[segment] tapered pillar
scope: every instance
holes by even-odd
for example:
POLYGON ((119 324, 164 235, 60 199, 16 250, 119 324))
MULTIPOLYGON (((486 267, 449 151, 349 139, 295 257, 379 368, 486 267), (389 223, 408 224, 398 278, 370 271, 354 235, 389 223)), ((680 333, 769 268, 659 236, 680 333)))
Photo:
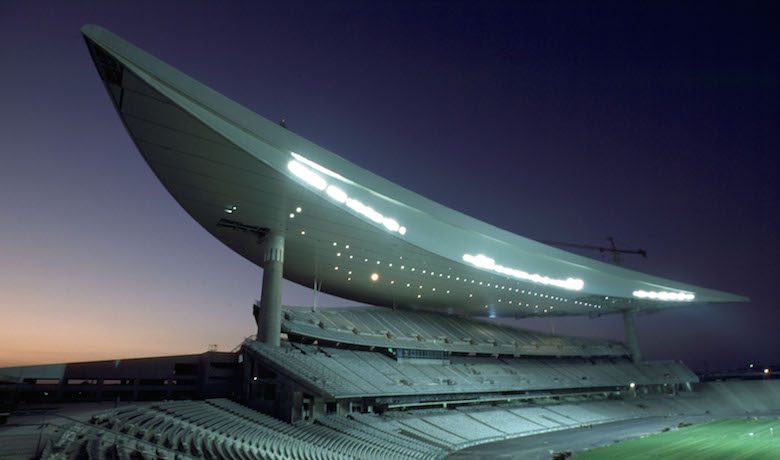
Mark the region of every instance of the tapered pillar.
POLYGON ((635 319, 635 315, 634 311, 628 310, 624 310, 623 315, 625 331, 626 342, 631 353, 632 359, 635 363, 641 362, 641 353, 636 332, 635 319))
POLYGON ((263 274, 263 280, 260 303, 260 307, 257 313, 256 318, 258 329, 257 340, 273 346, 280 346, 281 312, 282 282, 284 256, 284 235, 272 231, 267 237, 264 243, 263 274))

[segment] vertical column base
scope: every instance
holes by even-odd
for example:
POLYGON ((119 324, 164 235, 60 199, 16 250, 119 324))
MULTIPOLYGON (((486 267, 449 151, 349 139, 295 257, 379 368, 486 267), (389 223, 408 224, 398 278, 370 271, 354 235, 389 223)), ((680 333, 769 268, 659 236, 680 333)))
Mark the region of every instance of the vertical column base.
POLYGON ((624 310, 623 315, 626 341, 630 351, 633 362, 637 363, 641 362, 642 357, 636 332, 635 319, 635 312, 630 310, 624 310))
POLYGON ((280 234, 272 232, 266 239, 264 251, 263 274, 263 282, 260 302, 257 311, 256 319, 258 328, 257 340, 272 346, 280 346, 281 318, 281 302, 284 253, 284 237, 280 234))

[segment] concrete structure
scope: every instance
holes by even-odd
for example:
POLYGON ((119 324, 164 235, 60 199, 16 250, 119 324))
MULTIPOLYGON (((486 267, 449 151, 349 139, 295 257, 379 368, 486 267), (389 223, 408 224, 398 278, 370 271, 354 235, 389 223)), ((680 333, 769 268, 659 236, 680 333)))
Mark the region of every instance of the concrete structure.
POLYGON ((200 354, 98 361, 61 364, 38 365, 0 368, 0 406, 14 406, 17 402, 32 403, 54 403, 66 401, 80 402, 95 401, 128 401, 220 397, 239 397, 241 392, 240 379, 242 368, 237 353, 207 352, 200 354))
POLYGON ((281 313, 282 283, 284 259, 284 236, 279 232, 270 232, 264 241, 263 274, 263 285, 260 303, 260 311, 256 318, 258 322, 258 339, 266 343, 277 346, 279 345, 279 337, 281 325, 281 313))
POLYGON ((644 274, 585 258, 515 235, 449 209, 372 174, 244 108, 98 26, 86 26, 81 30, 103 83, 132 140, 164 186, 198 223, 229 247, 264 270, 261 299, 254 307, 258 340, 246 340, 238 352, 8 369, 0 369, 0 392, 8 402, 123 399, 233 398, 246 405, 224 400, 176 401, 121 407, 72 424, 42 451, 42 458, 335 458, 442 458, 452 451, 487 442, 619 420, 664 416, 680 407, 698 414, 725 400, 726 412, 748 408, 755 413, 778 408, 778 385, 728 386, 706 384, 704 397, 690 392, 699 380, 681 361, 642 362, 634 315, 694 303, 746 301, 743 297, 644 274), (623 314, 627 344, 538 333, 478 321, 472 317, 523 317, 623 314), (282 278, 332 294, 376 305, 355 310, 282 308, 282 278), (745 395, 758 388, 766 398, 751 399, 745 395), (748 404, 734 404, 731 389, 748 404))
POLYGON ((525 316, 594 315, 635 311, 649 311, 702 302, 742 302, 744 297, 644 274, 572 254, 508 232, 445 207, 379 177, 261 117, 98 26, 85 26, 82 31, 93 59, 117 111, 142 155, 166 188, 198 223, 237 253, 265 269, 258 335, 266 343, 277 343, 280 308, 279 281, 283 277, 306 286, 320 285, 323 292, 375 305, 470 316, 525 316))
POLYGON ((635 312, 630 310, 626 310, 623 312, 624 326, 626 338, 626 342, 631 352, 631 355, 634 362, 641 362, 641 353, 638 339, 636 331, 635 312))

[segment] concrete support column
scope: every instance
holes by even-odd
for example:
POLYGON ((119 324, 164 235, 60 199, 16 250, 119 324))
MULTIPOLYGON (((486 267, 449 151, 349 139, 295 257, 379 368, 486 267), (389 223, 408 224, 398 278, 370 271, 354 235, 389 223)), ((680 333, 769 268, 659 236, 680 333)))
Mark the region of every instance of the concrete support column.
POLYGON ((264 243, 263 274, 263 282, 259 309, 256 317, 258 328, 257 340, 273 346, 280 346, 282 280, 284 257, 284 237, 281 233, 271 232, 267 237, 264 243))
POLYGON ((626 342, 631 353, 632 359, 635 363, 641 362, 641 353, 636 332, 635 319, 635 315, 634 311, 628 310, 624 310, 623 315, 625 331, 626 342))

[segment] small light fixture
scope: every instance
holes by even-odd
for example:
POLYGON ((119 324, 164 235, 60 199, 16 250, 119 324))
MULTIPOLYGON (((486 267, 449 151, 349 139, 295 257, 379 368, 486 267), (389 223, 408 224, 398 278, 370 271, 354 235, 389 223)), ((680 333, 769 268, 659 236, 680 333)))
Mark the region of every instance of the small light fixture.
POLYGON ((370 276, 371 281, 375 281, 374 282, 378 281, 379 277, 378 273, 372 273, 370 276))

